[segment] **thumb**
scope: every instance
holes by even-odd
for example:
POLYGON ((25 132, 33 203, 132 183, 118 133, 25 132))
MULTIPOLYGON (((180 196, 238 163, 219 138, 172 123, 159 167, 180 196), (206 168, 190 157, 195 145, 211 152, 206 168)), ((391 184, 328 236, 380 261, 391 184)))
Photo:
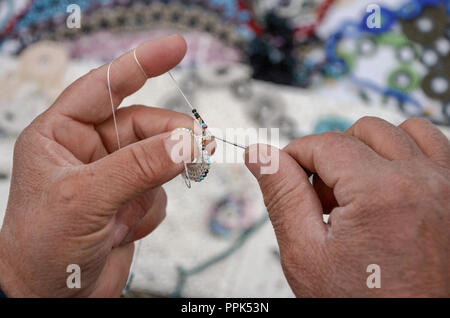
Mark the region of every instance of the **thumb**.
POLYGON ((246 149, 245 158, 246 165, 256 178, 262 191, 265 203, 279 243, 281 253, 285 246, 299 248, 303 246, 307 249, 311 249, 310 243, 323 237, 326 229, 323 220, 321 203, 310 182, 307 175, 300 165, 287 153, 274 147, 262 144, 253 145, 246 149))
POLYGON ((95 192, 100 194, 102 202, 106 202, 110 204, 111 211, 115 213, 120 206, 148 190, 159 186, 169 181, 184 171, 184 162, 188 163, 193 161, 194 155, 194 139, 191 133, 184 130, 176 130, 157 135, 135 143, 121 149, 89 165, 90 173, 90 179, 89 183, 91 187, 99 190, 95 192))

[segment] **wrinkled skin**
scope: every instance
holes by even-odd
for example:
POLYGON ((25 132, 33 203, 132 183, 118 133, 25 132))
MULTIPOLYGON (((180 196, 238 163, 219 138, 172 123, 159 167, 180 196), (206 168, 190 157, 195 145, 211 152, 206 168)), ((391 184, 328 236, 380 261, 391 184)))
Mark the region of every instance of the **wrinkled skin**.
POLYGON ((260 174, 264 160, 250 161, 251 156, 268 153, 264 145, 252 146, 247 152, 247 165, 259 182, 279 244, 284 272, 292 289, 298 297, 343 297, 450 296, 450 148, 448 139, 430 123, 421 119, 411 119, 396 127, 381 119, 368 117, 360 120, 344 133, 328 133, 304 137, 296 140, 279 152, 279 171, 274 174, 260 174), (381 288, 367 288, 366 281, 371 273, 366 271, 370 264, 380 265, 381 288), (329 221, 326 225, 322 220, 323 213, 329 213, 329 221), (307 178, 313 172, 313 185, 307 178))
MULTIPOLYGON (((20 136, 15 144, 13 172, 8 206, 0 235, 0 287, 10 297, 59 297, 82 296, 102 297, 119 296, 127 280, 132 259, 135 241, 151 233, 164 220, 167 197, 161 185, 184 171, 184 163, 171 160, 174 147, 179 141, 172 137, 171 131, 179 127, 193 128, 194 122, 189 116, 161 109, 139 106, 121 108, 117 114, 122 149, 118 150, 107 83, 107 64, 82 77, 64 91, 52 107, 36 119, 20 136), (69 275, 66 271, 69 264, 78 264, 81 270, 81 289, 69 289, 65 283, 69 275)), ((159 75, 169 70, 181 61, 186 51, 186 43, 178 35, 144 43, 138 47, 136 53, 148 77, 159 75)), ((111 86, 115 106, 119 105, 123 98, 139 89, 147 79, 135 61, 132 52, 128 52, 111 65, 111 86)), ((187 134, 187 143, 186 162, 192 158, 192 138, 187 134)))

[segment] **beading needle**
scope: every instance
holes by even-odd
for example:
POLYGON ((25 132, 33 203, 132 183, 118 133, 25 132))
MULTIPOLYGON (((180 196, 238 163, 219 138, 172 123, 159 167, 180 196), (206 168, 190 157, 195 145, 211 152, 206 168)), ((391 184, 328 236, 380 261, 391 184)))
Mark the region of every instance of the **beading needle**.
MULTIPOLYGON (((180 93, 186 102, 193 111, 195 108, 191 103, 187 97, 182 90, 177 81, 174 77, 170 71, 168 73, 170 77, 174 83, 180 93)), ((233 143, 228 141, 224 139, 219 138, 211 134, 210 133, 211 137, 223 142, 245 150, 248 147, 245 147, 236 143, 233 143)))
POLYGON ((234 146, 245 150, 247 148, 243 146, 236 143, 233 143, 228 141, 224 139, 222 139, 218 137, 212 135, 213 138, 223 142, 234 146))

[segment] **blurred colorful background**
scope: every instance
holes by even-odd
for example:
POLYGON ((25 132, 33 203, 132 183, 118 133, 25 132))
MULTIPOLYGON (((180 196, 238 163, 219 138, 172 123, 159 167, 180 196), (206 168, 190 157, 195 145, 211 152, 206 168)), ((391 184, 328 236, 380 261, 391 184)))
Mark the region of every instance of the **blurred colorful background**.
MULTIPOLYGON (((328 131, 343 131, 359 118, 368 115, 379 116, 397 125, 409 117, 424 117, 436 124, 448 135, 450 123, 450 0, 404 0, 376 1, 354 0, 135 0, 0 0, 0 220, 6 207, 14 141, 20 133, 35 117, 49 106, 67 85, 93 68, 110 61, 146 40, 176 33, 182 34, 188 42, 188 54, 174 72, 183 90, 210 126, 220 130, 231 128, 280 128, 280 147, 303 135, 328 131), (369 10, 374 3, 380 7, 380 28, 371 28, 368 22, 374 13, 369 10), (80 9, 80 28, 69 28, 75 13, 73 3, 80 9)), ((283 297, 293 296, 282 274, 276 241, 256 183, 242 164, 242 151, 220 143, 215 158, 236 155, 236 164, 217 162, 206 180, 188 191, 180 177, 166 186, 169 198, 168 216, 162 226, 140 243, 125 296, 180 297, 283 297)), ((124 101, 122 105, 143 104, 189 113, 189 109, 166 74, 152 79, 138 92, 124 101)))

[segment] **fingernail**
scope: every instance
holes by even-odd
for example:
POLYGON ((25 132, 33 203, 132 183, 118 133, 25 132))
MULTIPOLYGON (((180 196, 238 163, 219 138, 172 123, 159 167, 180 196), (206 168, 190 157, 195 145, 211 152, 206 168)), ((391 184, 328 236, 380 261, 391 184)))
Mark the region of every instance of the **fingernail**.
POLYGON ((262 174, 271 174, 276 173, 279 167, 279 155, 278 148, 273 147, 265 144, 255 144, 247 148, 244 155, 246 165, 252 174, 258 179, 259 179, 262 174), (270 156, 268 153, 270 150, 270 156))
POLYGON ((250 172, 258 179, 261 175, 261 171, 259 162, 258 157, 259 156, 258 145, 251 145, 245 150, 244 157, 245 163, 250 172))
POLYGON ((129 228, 125 225, 121 224, 120 226, 119 224, 115 231, 114 238, 114 247, 116 247, 120 245, 128 233, 129 232, 129 228))
POLYGON ((194 155, 194 140, 192 134, 186 129, 180 128, 173 131, 167 136, 164 142, 166 151, 173 162, 177 164, 185 162, 188 163, 193 161, 194 155))

